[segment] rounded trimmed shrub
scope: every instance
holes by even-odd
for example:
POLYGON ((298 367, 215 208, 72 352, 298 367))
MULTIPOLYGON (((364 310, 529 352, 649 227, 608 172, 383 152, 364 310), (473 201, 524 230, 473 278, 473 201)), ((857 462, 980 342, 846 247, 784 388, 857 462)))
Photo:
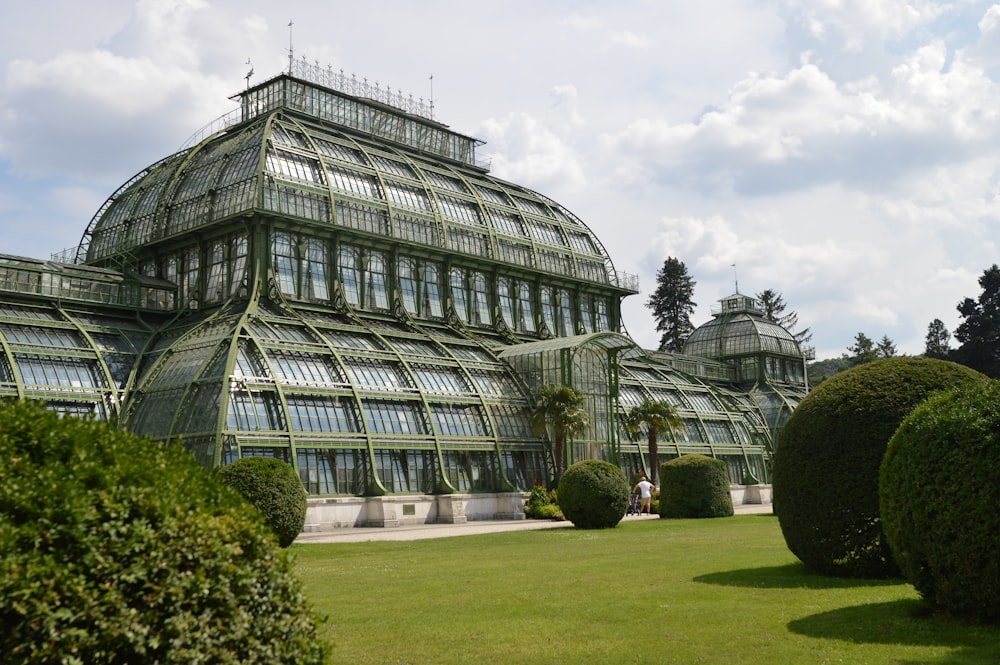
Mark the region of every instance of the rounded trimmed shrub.
POLYGON ((772 478, 774 506, 785 541, 791 551, 809 568, 826 575, 865 578, 898 577, 899 571, 882 532, 878 492, 879 469, 889 441, 902 420, 932 393, 964 384, 989 380, 984 375, 956 363, 921 357, 902 357, 879 360, 849 369, 826 380, 804 398, 785 424, 775 454, 772 478))
POLYGON ((559 507, 566 519, 572 522, 576 528, 593 529, 615 527, 624 516, 628 506, 629 496, 629 488, 624 474, 620 468, 608 462, 600 460, 583 460, 572 465, 565 471, 559 483, 558 492, 559 507))
POLYGON ((285 462, 271 457, 247 457, 236 461, 218 470, 223 482, 230 486, 260 511, 277 537, 281 547, 288 547, 303 530, 307 509, 307 494, 295 470, 285 462))
POLYGON ((724 461, 699 454, 687 454, 660 465, 660 503, 659 510, 661 519, 668 518, 709 518, 734 516, 734 509, 729 488, 729 479, 727 466, 724 461))
POLYGON ((316 664, 325 662, 329 648, 318 640, 316 621, 287 558, 258 512, 179 446, 159 446, 95 420, 59 416, 35 401, 0 404, 0 626, 0 650, 6 663, 152 663, 186 665, 191 663, 316 664))
POLYGON ((1000 622, 1000 556, 996 547, 1000 541, 1000 419, 1000 382, 962 387, 933 397, 918 407, 904 420, 890 442, 880 470, 880 502, 883 528, 890 547, 903 574, 930 606, 961 616, 985 622, 1000 622))

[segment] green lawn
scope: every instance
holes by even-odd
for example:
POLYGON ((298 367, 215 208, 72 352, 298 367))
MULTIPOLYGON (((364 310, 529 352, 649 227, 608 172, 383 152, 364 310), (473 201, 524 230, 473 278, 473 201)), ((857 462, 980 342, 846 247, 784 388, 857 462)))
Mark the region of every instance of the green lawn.
POLYGON ((810 575, 785 546, 776 518, 767 514, 705 520, 648 520, 624 522, 615 529, 590 531, 567 528, 405 542, 294 545, 296 568, 316 609, 329 618, 322 629, 333 647, 333 663, 415 665, 535 663, 610 664, 640 663, 818 665, 827 663, 989 665, 1000 663, 1000 628, 969 626, 919 614, 921 606, 911 586, 900 582, 846 580, 810 575))

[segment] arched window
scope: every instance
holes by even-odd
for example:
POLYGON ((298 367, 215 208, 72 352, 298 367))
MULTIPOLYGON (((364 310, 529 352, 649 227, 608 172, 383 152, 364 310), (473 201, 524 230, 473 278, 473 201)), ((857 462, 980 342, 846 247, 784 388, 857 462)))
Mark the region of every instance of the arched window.
POLYGON ((497 281, 497 290, 500 313, 504 321, 512 328, 518 329, 517 319, 515 315, 515 303, 514 294, 516 287, 509 278, 501 277, 497 281))
POLYGON ((582 294, 580 300, 580 319, 584 334, 588 334, 594 331, 593 320, 593 316, 591 298, 588 294, 582 294))
POLYGON ((386 262, 383 254, 375 251, 366 251, 365 274, 366 297, 364 305, 368 308, 388 309, 389 305, 387 285, 386 262))
POLYGON ((464 271, 462 268, 451 268, 450 283, 452 299, 455 311, 459 318, 464 322, 469 322, 467 307, 468 302, 464 271))
POLYGON ((575 334, 573 323, 573 313, 570 294, 566 289, 557 289, 559 308, 557 323, 560 336, 570 336, 575 334))
POLYGON ((535 332, 536 328, 531 296, 531 287, 527 282, 506 277, 499 277, 497 283, 498 302, 501 315, 510 328, 519 332, 535 332))
POLYGON ((489 294, 486 277, 482 272, 472 271, 470 275, 470 280, 472 288, 471 315, 472 320, 478 325, 487 326, 492 324, 492 317, 490 309, 489 294))
POLYGON ((542 285, 540 293, 541 306, 543 319, 550 333, 554 335, 558 335, 558 331, 556 327, 556 309, 553 297, 553 287, 546 285, 542 285))
POLYGON ((430 261, 411 257, 401 256, 397 262, 397 278, 403 305, 410 314, 420 317, 437 318, 443 317, 443 309, 441 301, 440 271, 437 265, 430 261))
POLYGON ((519 331, 524 332, 536 332, 536 327, 532 296, 531 286, 525 281, 520 281, 515 284, 517 291, 516 297, 519 307, 517 326, 519 331))
POLYGON ((405 309, 413 315, 419 315, 418 302, 417 295, 420 281, 417 261, 408 257, 399 257, 397 264, 397 274, 402 302, 405 309))
POLYGON ((304 291, 306 299, 325 301, 329 300, 329 292, 326 275, 328 262, 326 244, 318 238, 306 238, 304 251, 305 265, 304 274, 305 280, 304 291))

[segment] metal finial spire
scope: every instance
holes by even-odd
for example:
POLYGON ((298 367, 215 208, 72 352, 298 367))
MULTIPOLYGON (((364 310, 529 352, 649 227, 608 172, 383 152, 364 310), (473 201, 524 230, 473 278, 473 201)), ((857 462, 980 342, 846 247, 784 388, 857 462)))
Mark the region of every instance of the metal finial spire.
POLYGON ((290 76, 292 74, 294 57, 293 40, 292 28, 294 23, 291 19, 288 24, 289 32, 289 47, 288 51, 289 67, 288 72, 290 76))
POLYGON ((430 118, 433 119, 434 117, 434 104, 433 85, 433 81, 434 77, 432 73, 429 78, 430 82, 430 118))
POLYGON ((738 280, 736 268, 736 264, 735 263, 730 265, 733 267, 734 277, 735 289, 735 293, 739 294, 738 280))

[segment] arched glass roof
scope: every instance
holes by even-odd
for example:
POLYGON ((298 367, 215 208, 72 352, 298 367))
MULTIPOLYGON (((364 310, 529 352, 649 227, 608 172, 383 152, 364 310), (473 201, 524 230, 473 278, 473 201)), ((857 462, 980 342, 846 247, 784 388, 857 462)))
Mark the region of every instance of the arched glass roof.
MULTIPOLYGON (((667 403, 674 407, 682 422, 680 429, 662 433, 659 439, 659 450, 663 460, 686 454, 701 454, 724 458, 730 467, 730 475, 736 482, 745 477, 761 479, 769 477, 769 464, 766 453, 770 437, 769 429, 756 404, 746 393, 717 383, 709 383, 672 367, 653 356, 625 360, 619 365, 619 406, 623 413, 647 400, 667 403)), ((637 441, 629 441, 627 432, 620 429, 621 451, 626 458, 632 455, 644 456, 647 451, 644 431, 637 441)))
POLYGON ((50 304, 18 304, 9 301, 0 303, 0 397, 43 400, 52 408, 65 413, 94 415, 100 418, 117 417, 137 357, 152 333, 151 328, 136 317, 125 314, 99 313, 76 307, 57 307, 50 304))
MULTIPOLYGON (((397 144, 324 123, 295 111, 346 100, 342 94, 313 87, 302 88, 315 97, 315 104, 285 100, 265 116, 256 107, 248 120, 145 169, 116 192, 92 220, 80 246, 81 257, 91 263, 107 262, 142 247, 252 211, 276 214, 305 223, 348 227, 363 234, 390 237, 448 252, 598 284, 636 290, 634 277, 619 276, 601 242, 580 219, 558 203, 536 192, 489 176, 485 169, 471 167, 467 160, 442 159, 440 154, 423 154, 412 149, 414 138, 402 133, 397 144)), ((303 86, 295 79, 283 75, 246 94, 266 99, 303 86)), ((444 137, 454 135, 440 125, 433 129, 444 137)))
MULTIPOLYGON (((528 412, 530 398, 519 378, 482 343, 455 335, 445 329, 416 329, 307 311, 279 310, 263 305, 248 312, 198 318, 147 354, 147 362, 125 411, 128 428, 159 439, 178 438, 207 465, 217 465, 246 454, 302 458, 298 464, 308 467, 312 457, 351 450, 367 461, 375 451, 424 450, 433 455, 455 451, 476 452, 495 458, 502 443, 508 457, 517 452, 541 456, 542 442, 531 430, 528 412)), ((524 478, 491 479, 491 488, 523 486, 524 478)), ((337 493, 363 493, 366 487, 341 487, 337 493)))

